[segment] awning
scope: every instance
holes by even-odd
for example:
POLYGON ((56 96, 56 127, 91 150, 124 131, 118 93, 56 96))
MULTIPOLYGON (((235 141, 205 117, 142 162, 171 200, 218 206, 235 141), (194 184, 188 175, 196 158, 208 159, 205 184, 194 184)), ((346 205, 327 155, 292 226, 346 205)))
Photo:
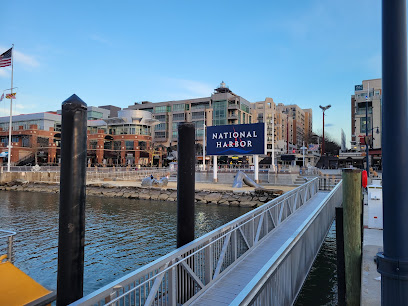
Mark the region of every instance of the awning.
POLYGON ((7 157, 8 156, 8 152, 1 152, 0 154, 0 158, 3 157, 7 157))

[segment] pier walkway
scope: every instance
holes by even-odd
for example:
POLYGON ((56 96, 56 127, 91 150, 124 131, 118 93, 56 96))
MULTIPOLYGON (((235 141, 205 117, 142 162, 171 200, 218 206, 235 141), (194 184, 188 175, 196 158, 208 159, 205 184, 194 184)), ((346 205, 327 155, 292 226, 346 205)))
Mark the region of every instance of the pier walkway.
POLYGON ((311 267, 335 215, 335 207, 341 205, 342 197, 342 181, 335 186, 329 186, 318 177, 287 193, 172 252, 73 303, 72 305, 236 305, 291 305, 295 300, 311 267))

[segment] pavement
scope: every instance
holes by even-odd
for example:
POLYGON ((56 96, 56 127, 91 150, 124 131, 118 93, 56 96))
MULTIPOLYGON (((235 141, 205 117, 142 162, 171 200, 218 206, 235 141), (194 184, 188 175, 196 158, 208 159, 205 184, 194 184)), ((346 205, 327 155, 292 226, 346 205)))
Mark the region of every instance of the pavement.
MULTIPOLYGON (((207 183, 195 182, 195 190, 202 190, 225 191, 243 192, 248 191, 254 191, 255 189, 254 187, 244 186, 241 188, 232 188, 232 184, 212 183, 207 183)), ((93 181, 88 184, 102 183, 106 183, 120 187, 132 186, 137 187, 141 187, 141 181, 121 180, 115 180, 93 181)), ((260 185, 266 189, 273 190, 281 190, 284 192, 290 191, 298 186, 286 186, 264 185, 262 184, 260 185)), ((170 181, 165 188, 176 189, 177 187, 177 182, 170 181)))
MULTIPOLYGON (((383 251, 383 230, 367 228, 368 220, 368 206, 364 204, 364 214, 363 251, 362 257, 361 280, 361 305, 372 306, 381 305, 381 275, 377 271, 377 267, 374 259, 377 253, 383 251)), ((365 203, 368 200, 364 199, 365 203)))

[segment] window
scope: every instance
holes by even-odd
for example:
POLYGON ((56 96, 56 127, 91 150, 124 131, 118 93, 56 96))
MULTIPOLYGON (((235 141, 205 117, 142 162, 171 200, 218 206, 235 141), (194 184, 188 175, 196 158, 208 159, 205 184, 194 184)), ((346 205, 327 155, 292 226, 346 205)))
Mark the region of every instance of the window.
POLYGON ((155 127, 155 131, 162 131, 164 130, 165 132, 167 125, 166 123, 159 123, 161 124, 157 124, 155 127))
POLYGON ((121 141, 114 141, 114 150, 121 150, 121 141))
MULTIPOLYGON (((363 118, 360 118, 360 133, 366 133, 366 119, 365 117, 361 117, 363 118)), ((371 122, 371 118, 369 117, 367 118, 368 120, 367 119, 368 127, 368 131, 370 135, 371 130, 370 132, 371 122)))
POLYGON ((226 125, 227 123, 226 117, 227 113, 227 101, 217 101, 213 103, 213 125, 226 125))
POLYGON ((155 117, 153 117, 157 120, 162 121, 160 122, 165 122, 166 120, 166 115, 155 115, 155 117))
POLYGON ((89 144, 90 149, 96 149, 97 145, 97 141, 90 141, 89 144))
POLYGON ((181 114, 173 114, 173 121, 184 121, 185 119, 185 114, 183 113, 179 113, 181 114))
POLYGON ((193 112, 192 115, 192 119, 203 119, 204 117, 204 111, 200 112, 193 112))
POLYGON ((132 141, 125 141, 126 150, 134 150, 134 142, 132 141))
POLYGON ((158 106, 156 107, 155 108, 155 113, 158 113, 169 112, 171 107, 169 106, 158 106))
POLYGON ((180 111, 184 111, 185 109, 185 104, 174 104, 173 107, 173 111, 175 112, 180 111))
POLYGON ((139 141, 138 146, 139 144, 139 149, 142 150, 146 150, 147 146, 147 143, 144 141, 139 141))
POLYGON ((166 138, 166 132, 162 131, 164 132, 158 131, 160 132, 155 132, 155 138, 166 138))

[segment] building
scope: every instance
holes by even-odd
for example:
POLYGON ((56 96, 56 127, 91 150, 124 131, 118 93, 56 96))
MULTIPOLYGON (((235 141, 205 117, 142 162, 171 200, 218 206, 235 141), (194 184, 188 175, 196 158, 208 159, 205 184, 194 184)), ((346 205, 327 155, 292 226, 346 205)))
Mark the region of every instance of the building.
MULTIPOLYGON (((147 165, 152 164, 154 159, 158 159, 157 165, 161 163, 161 157, 165 152, 163 148, 155 146, 152 141, 152 135, 153 127, 156 123, 150 112, 138 110, 118 110, 118 117, 110 117, 110 110, 89 106, 87 116, 87 159, 89 165, 147 165)), ((61 115, 56 112, 45 112, 25 115, 17 115, 12 117, 12 146, 10 162, 14 165, 33 164, 58 164, 60 161, 61 115)), ((9 128, 9 117, 0 117, 0 153, 8 152, 9 128)))
MULTIPOLYGON (((303 110, 296 105, 275 104, 272 98, 267 98, 263 101, 252 103, 231 91, 223 81, 209 96, 191 99, 160 102, 154 103, 147 101, 136 103, 123 110, 113 105, 98 106, 88 106, 87 114, 88 154, 87 159, 89 165, 137 165, 160 164, 169 151, 176 150, 178 139, 178 124, 185 121, 194 123, 196 130, 196 154, 198 160, 202 160, 205 126, 222 125, 248 124, 259 122, 266 122, 267 155, 272 155, 272 142, 274 141, 275 158, 283 154, 288 154, 300 149, 303 141, 307 141, 312 129, 312 109, 303 110)), ((13 136, 12 163, 17 165, 24 163, 58 163, 60 159, 61 115, 60 111, 34 114, 13 116, 13 136)), ((7 152, 8 136, 8 117, 2 117, 0 121, 1 152, 7 152)))
POLYGON ((342 151, 339 158, 342 166, 347 166, 352 165, 356 167, 365 168, 366 145, 370 146, 369 147, 370 165, 378 168, 382 168, 381 159, 381 141, 382 125, 381 121, 382 115, 381 111, 382 95, 382 81, 379 77, 378 79, 363 80, 361 84, 355 85, 355 91, 351 98, 351 150, 342 151), (366 118, 366 105, 368 108, 368 115, 366 118), (366 137, 366 128, 368 132, 368 137, 366 137))
MULTIPOLYGON (((12 140, 11 163, 16 164, 22 163, 25 161, 45 163, 56 163, 58 159, 57 150, 59 146, 61 126, 61 116, 54 112, 46 112, 42 113, 37 113, 12 116, 12 140)), ((8 152, 9 134, 9 117, 0 117, 0 152, 8 152)))
POLYGON ((153 118, 159 122, 154 128, 153 140, 155 144, 159 144, 165 147, 172 147, 176 146, 178 137, 177 126, 179 122, 194 122, 196 129, 196 141, 199 145, 196 152, 199 158, 202 154, 202 147, 204 139, 204 126, 236 124, 252 123, 251 103, 242 97, 234 93, 222 82, 219 87, 215 89, 211 96, 191 99, 161 102, 154 103, 146 101, 129 106, 128 109, 135 110, 142 110, 152 113, 153 118))

